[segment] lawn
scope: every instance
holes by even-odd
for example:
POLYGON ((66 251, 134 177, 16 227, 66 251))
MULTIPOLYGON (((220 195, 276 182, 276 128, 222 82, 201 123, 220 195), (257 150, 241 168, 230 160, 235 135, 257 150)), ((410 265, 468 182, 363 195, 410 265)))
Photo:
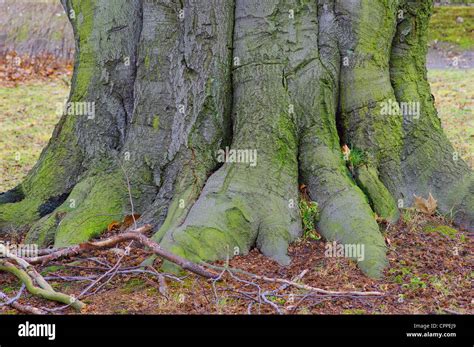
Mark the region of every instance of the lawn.
POLYGON ((442 70, 430 70, 428 74, 432 89, 432 93, 435 97, 437 110, 446 134, 462 158, 472 167, 474 167, 474 69, 464 70, 444 69, 442 70))
POLYGON ((452 6, 448 6, 446 7, 435 7, 430 23, 429 40, 431 42, 435 41, 440 42, 444 42, 456 45, 459 48, 463 50, 470 50, 474 49, 474 7, 452 6))
POLYGON ((33 82, 11 87, 0 86, 0 177, 0 191, 4 191, 13 187, 19 183, 33 166, 51 136, 53 130, 60 117, 57 111, 58 106, 66 100, 70 88, 63 82, 58 80, 53 82, 33 82))

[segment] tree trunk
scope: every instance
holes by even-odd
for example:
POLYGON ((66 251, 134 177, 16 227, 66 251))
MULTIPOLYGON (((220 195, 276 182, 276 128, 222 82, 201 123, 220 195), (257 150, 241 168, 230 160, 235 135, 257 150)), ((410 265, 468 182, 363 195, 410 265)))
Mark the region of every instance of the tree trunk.
POLYGON ((299 208, 299 184, 306 184, 310 198, 319 204, 318 230, 328 240, 365 246, 365 255, 358 265, 368 276, 379 277, 387 263, 385 243, 375 219, 375 214, 393 223, 399 218, 399 208, 411 206, 414 194, 426 197, 431 192, 438 201, 439 212, 450 214, 462 228, 474 228, 473 173, 457 155, 441 129, 426 76, 427 27, 433 4, 428 0, 325 0, 299 1, 277 0, 187 0, 180 2, 168 0, 62 0, 73 26, 76 43, 76 62, 68 106, 95 106, 95 112, 78 112, 78 107, 67 108, 37 164, 20 186, 0 196, 0 226, 2 231, 28 229, 27 241, 60 246, 82 242, 100 234, 112 222, 132 213, 140 214, 137 224, 152 223, 155 233, 153 238, 166 249, 195 261, 223 259, 238 254, 245 254, 254 246, 283 265, 288 264, 287 246, 303 232, 299 208), (340 146, 347 144, 360 160, 344 161, 340 146), (394 104, 419 106, 419 113, 388 107, 394 104), (232 158, 233 150, 238 151, 237 161, 232 158))

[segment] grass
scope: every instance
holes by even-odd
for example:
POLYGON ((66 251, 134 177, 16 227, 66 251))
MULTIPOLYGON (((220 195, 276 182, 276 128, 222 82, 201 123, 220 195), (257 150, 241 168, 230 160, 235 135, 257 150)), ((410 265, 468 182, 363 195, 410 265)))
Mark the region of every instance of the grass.
POLYGON ((32 167, 38 158, 43 148, 47 143, 59 118, 56 110, 58 103, 63 103, 68 94, 68 87, 62 82, 38 82, 23 84, 13 88, 0 86, 0 140, 0 178, 0 192, 17 186, 32 167))
POLYGON ((471 168, 474 167, 474 119, 473 115, 474 111, 474 69, 463 70, 449 69, 441 70, 429 70, 428 75, 432 90, 432 92, 435 97, 438 114, 442 122, 443 129, 456 150, 459 152, 459 156, 469 164, 471 168))
POLYGON ((308 201, 301 199, 299 205, 304 232, 303 235, 304 238, 316 239, 316 240, 320 238, 315 231, 315 223, 319 217, 319 211, 318 204, 313 201, 308 201))
POLYGON ((456 45, 458 47, 463 50, 469 50, 474 49, 474 20, 471 19, 474 17, 474 7, 449 6, 447 7, 435 7, 430 23, 429 32, 429 41, 445 42, 456 45), (456 21, 459 17, 463 19, 463 22, 456 21))

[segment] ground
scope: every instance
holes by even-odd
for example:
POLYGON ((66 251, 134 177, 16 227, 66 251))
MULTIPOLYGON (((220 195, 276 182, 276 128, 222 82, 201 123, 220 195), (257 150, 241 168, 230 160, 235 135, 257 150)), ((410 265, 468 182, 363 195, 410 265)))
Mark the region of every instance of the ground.
MULTIPOLYGON (((363 275, 354 262, 341 258, 325 257, 325 242, 312 233, 292 244, 288 250, 293 263, 284 268, 253 249, 247 256, 238 256, 230 260, 228 266, 268 277, 291 279, 308 270, 299 282, 322 289, 344 291, 379 291, 385 294, 381 297, 339 297, 312 294, 293 287, 278 290, 281 284, 274 284, 239 274, 237 279, 225 274, 220 282, 214 282, 190 275, 180 278, 171 275, 139 272, 137 266, 150 254, 143 249, 133 248, 131 254, 122 258, 120 271, 96 293, 85 298, 86 307, 84 313, 122 314, 211 313, 267 313, 334 314, 473 313, 471 283, 474 275, 471 271, 473 244, 467 233, 456 230, 448 221, 439 216, 428 216, 411 209, 405 209, 399 222, 395 225, 379 224, 388 245, 390 263, 382 280, 372 280, 363 275), (258 290, 266 294, 267 303, 257 296, 258 290)), ((57 107, 68 95, 68 69, 46 74, 39 79, 20 75, 8 79, 0 73, 0 173, 0 191, 4 191, 17 185, 33 165, 47 142, 58 119, 57 107)), ((463 159, 473 168, 474 130, 472 112, 474 105, 474 78, 472 21, 467 21, 468 14, 437 9, 432 24, 430 63, 429 77, 438 110, 444 129, 463 159), (461 57, 461 63, 456 69, 452 64, 454 57, 461 57), (464 22, 458 23, 458 16, 464 17, 464 22), (458 68, 469 65, 470 69, 458 68)), ((79 280, 78 276, 99 276, 116 263, 121 255, 120 248, 107 251, 91 252, 81 257, 37 267, 56 289, 78 296, 94 279, 79 280)), ((10 274, 0 273, 0 290, 13 297, 21 286, 10 274)), ((53 309, 60 306, 25 293, 19 302, 53 309)), ((18 313, 7 306, 0 306, 0 313, 18 313)), ((61 313, 74 314, 73 309, 67 308, 61 313)), ((105 237, 116 232, 112 229, 105 237)), ((155 265, 156 270, 160 265, 159 260, 155 265)))
MULTIPOLYGON (((427 217, 407 209, 398 224, 384 228, 387 242, 390 248, 389 257, 390 265, 383 280, 373 280, 364 276, 354 263, 344 258, 330 258, 324 256, 325 244, 322 240, 300 239, 288 249, 293 262, 290 267, 283 267, 254 250, 244 257, 238 256, 229 261, 229 266, 264 276, 290 279, 294 278, 304 270, 309 270, 300 282, 312 286, 330 290, 349 291, 380 291, 386 294, 382 297, 342 298, 320 295, 310 295, 302 289, 290 288, 268 294, 268 299, 279 306, 281 313, 314 314, 387 314, 472 313, 470 256, 474 247, 466 234, 446 226, 446 221, 438 217, 427 217)), ((257 284, 262 292, 274 290, 281 286, 262 281, 253 281, 254 285, 249 285, 241 280, 252 281, 241 274, 239 281, 227 275, 213 287, 212 282, 193 275, 188 275, 178 280, 174 277, 166 278, 166 285, 159 281, 156 275, 124 274, 115 277, 97 293, 82 300, 88 305, 82 313, 125 314, 160 314, 183 313, 193 314, 216 313, 220 314, 253 313, 275 313, 276 309, 272 305, 256 300, 257 284)), ((114 265, 119 257, 117 250, 90 253, 74 261, 63 261, 40 268, 55 288, 66 293, 78 295, 90 282, 71 281, 72 276, 91 276, 105 273, 103 264, 114 265), (58 275, 70 280, 61 280, 58 275)), ((121 265, 125 269, 135 268, 149 254, 143 250, 133 250, 121 265)), ((8 275, 0 273, 0 288, 12 297, 20 286, 8 275)), ((20 302, 40 307, 54 308, 58 305, 25 294, 20 302)), ((0 306, 0 312, 15 314, 15 310, 0 306)), ((73 309, 66 309, 63 313, 74 314, 73 309)))

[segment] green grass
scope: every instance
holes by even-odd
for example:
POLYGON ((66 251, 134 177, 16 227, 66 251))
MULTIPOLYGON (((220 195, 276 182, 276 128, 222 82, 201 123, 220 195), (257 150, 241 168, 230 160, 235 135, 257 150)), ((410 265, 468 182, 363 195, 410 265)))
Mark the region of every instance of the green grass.
POLYGON ((444 7, 435 7, 433 15, 430 22, 429 31, 429 41, 447 42, 448 43, 453 44, 464 50, 470 50, 474 49, 474 7, 450 6, 444 7), (456 19, 459 17, 463 18, 463 22, 459 23, 456 19))
POLYGON ((20 85, 16 87, 10 87, 0 86, 0 178, 0 191, 4 191, 13 187, 19 183, 33 166, 50 137, 55 125, 59 119, 56 109, 58 103, 64 103, 69 91, 67 86, 61 82, 37 82, 20 85))
POLYGON ((473 168, 474 166, 474 69, 463 70, 449 69, 441 70, 428 70, 428 76, 435 99, 439 117, 441 118, 443 129, 462 159, 466 161, 473 168))
POLYGON ((349 157, 349 162, 352 166, 352 167, 356 168, 363 165, 367 163, 367 161, 366 154, 361 150, 357 148, 351 148, 351 151, 349 157))
POLYGON ((318 240, 320 238, 315 232, 315 223, 319 217, 319 208, 317 203, 313 201, 300 200, 299 205, 304 232, 302 237, 306 238, 318 240))

